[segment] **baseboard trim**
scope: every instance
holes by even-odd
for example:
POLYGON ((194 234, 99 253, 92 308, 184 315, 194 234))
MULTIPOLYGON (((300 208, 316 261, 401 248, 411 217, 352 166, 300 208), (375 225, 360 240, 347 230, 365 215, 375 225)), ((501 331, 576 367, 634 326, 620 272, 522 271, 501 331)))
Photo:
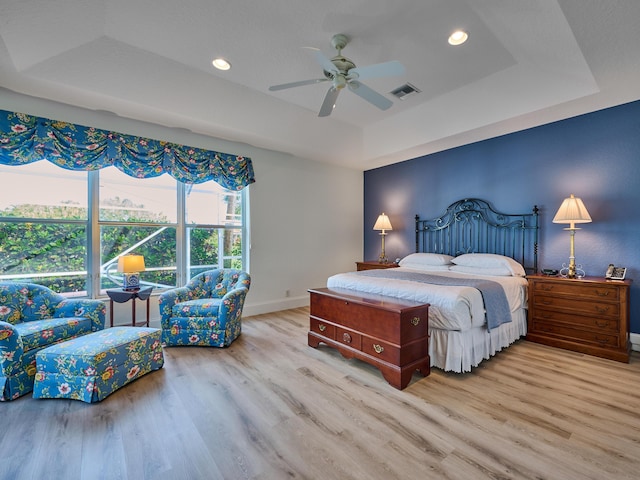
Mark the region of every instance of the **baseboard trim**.
POLYGON ((250 316, 257 315, 295 308, 303 307, 309 305, 309 296, 307 295, 297 297, 292 297, 259 303, 245 304, 243 308, 243 316, 250 316))

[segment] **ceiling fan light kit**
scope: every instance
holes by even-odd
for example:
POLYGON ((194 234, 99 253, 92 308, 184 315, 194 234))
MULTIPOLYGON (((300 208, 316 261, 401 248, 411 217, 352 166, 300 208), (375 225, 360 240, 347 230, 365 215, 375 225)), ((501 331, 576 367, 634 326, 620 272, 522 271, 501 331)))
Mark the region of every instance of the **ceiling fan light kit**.
POLYGON ((334 108, 339 94, 345 87, 369 103, 382 110, 386 110, 393 105, 392 101, 364 84, 359 80, 366 79, 402 75, 406 72, 404 67, 399 61, 392 61, 361 67, 357 67, 354 62, 342 55, 342 50, 348 43, 348 37, 343 34, 337 34, 332 37, 331 44, 339 53, 329 60, 320 50, 316 51, 316 59, 323 69, 324 78, 306 80, 271 86, 268 90, 275 91, 329 81, 333 82, 326 94, 318 115, 322 117, 329 116, 334 108))

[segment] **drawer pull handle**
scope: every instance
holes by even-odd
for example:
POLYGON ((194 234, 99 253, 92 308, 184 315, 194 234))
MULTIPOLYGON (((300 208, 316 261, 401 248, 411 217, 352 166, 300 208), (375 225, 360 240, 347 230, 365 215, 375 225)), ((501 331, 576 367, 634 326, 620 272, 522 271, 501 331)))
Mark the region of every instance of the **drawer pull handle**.
POLYGON ((350 334, 348 333, 343 333, 343 342, 347 343, 351 343, 352 342, 352 338, 350 334))
POLYGON ((324 332, 326 329, 326 325, 322 324, 321 323, 318 327, 318 329, 321 331, 319 332, 324 332))
POLYGON ((595 338, 597 342, 601 344, 601 345, 605 345, 609 344, 609 338, 601 338, 597 336, 595 338))
POLYGON ((542 284, 541 287, 541 289, 545 291, 549 291, 553 290, 553 285, 548 285, 542 284))
POLYGON ((385 348, 378 344, 374 344, 373 347, 374 351, 379 354, 383 352, 385 348))
POLYGON ((421 320, 419 317, 413 317, 410 322, 414 326, 418 326, 421 320))
POLYGON ((605 313, 609 311, 609 307, 607 306, 608 307, 595 306, 596 311, 599 313, 605 313))
POLYGON ((604 297, 608 296, 610 292, 609 290, 599 291, 601 290, 596 290, 596 294, 599 296, 604 297))
POLYGON ((610 322, 608 320, 604 321, 602 321, 596 320, 596 325, 601 328, 605 328, 608 327, 610 322))

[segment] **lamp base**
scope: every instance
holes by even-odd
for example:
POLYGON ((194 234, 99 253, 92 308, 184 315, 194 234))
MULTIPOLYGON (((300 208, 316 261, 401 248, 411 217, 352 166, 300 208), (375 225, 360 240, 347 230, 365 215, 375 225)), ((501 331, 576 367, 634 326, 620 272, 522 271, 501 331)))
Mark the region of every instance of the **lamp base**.
POLYGON ((139 273, 123 273, 123 290, 136 290, 140 288, 139 273))
POLYGON ((562 268, 559 273, 561 277, 570 278, 570 279, 577 278, 579 279, 584 277, 586 275, 584 270, 582 269, 582 265, 574 265, 562 263, 562 268))

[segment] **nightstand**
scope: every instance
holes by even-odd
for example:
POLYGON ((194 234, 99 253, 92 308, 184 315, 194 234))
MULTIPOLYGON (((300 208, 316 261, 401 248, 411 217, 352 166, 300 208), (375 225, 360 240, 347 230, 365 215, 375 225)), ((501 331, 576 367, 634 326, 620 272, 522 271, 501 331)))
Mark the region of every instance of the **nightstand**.
POLYGON ((357 270, 358 271, 366 270, 379 269, 397 268, 399 265, 395 263, 391 262, 385 263, 381 263, 377 261, 363 261, 361 262, 356 262, 357 270))
POLYGON ((578 279, 537 275, 527 276, 529 282, 528 291, 528 327, 527 340, 623 362, 629 362, 630 353, 629 330, 629 292, 631 281, 606 280, 598 277, 586 277, 578 279))

